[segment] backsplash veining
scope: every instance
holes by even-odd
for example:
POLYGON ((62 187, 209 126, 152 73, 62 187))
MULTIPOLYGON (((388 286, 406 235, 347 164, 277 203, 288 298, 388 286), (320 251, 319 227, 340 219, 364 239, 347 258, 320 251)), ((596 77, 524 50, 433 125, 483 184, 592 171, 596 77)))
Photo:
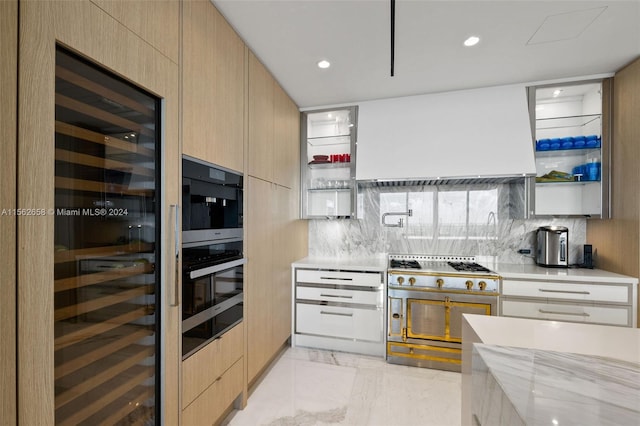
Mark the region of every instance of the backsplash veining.
POLYGON ((524 203, 524 185, 493 184, 484 185, 394 187, 366 187, 360 189, 358 203, 359 219, 347 220, 309 220, 309 256, 334 257, 358 257, 379 256, 390 253, 402 253, 479 256, 488 256, 500 262, 513 263, 533 263, 533 251, 535 247, 535 232, 538 227, 548 225, 559 225, 569 228, 569 259, 571 264, 582 263, 582 247, 586 240, 586 219, 553 218, 530 220, 521 219, 524 203), (382 214, 390 212, 406 212, 412 210, 412 216, 388 215, 385 222, 396 226, 402 217, 403 227, 382 226, 382 214), (516 252, 522 248, 532 250, 531 255, 523 255, 516 252))

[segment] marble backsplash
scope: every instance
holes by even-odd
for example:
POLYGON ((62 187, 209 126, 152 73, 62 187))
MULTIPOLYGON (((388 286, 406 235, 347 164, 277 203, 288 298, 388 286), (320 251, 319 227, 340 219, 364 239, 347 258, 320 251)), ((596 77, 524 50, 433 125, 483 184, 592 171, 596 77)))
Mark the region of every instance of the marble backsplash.
POLYGON ((574 218, 522 219, 524 206, 524 185, 487 184, 483 185, 363 187, 358 191, 358 219, 309 220, 309 256, 332 257, 360 257, 379 256, 392 253, 454 255, 489 257, 499 262, 521 264, 534 263, 535 231, 540 226, 553 225, 566 226, 569 230, 569 260, 571 264, 582 263, 582 247, 586 242, 586 219, 574 218), (407 212, 410 208, 413 215, 389 215, 383 219, 388 226, 382 225, 383 213, 407 212), (531 255, 518 254, 518 249, 531 249, 531 255), (395 226, 401 218, 404 222, 402 227, 395 226))

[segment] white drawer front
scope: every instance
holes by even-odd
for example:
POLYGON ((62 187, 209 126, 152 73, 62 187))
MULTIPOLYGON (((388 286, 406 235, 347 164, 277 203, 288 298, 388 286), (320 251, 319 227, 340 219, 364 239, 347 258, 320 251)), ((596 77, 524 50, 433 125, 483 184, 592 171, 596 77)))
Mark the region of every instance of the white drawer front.
POLYGON ((550 299, 567 299, 580 301, 584 301, 624 303, 631 303, 630 296, 630 285, 598 284, 526 281, 503 280, 502 285, 502 295, 507 296, 511 296, 532 297, 550 299))
POLYGON ((383 282, 383 274, 381 273, 352 272, 338 271, 312 270, 307 270, 297 269, 296 282, 313 283, 317 283, 337 285, 364 286, 380 286, 383 282))
POLYGON ((382 327, 382 310, 376 310, 313 305, 298 303, 296 307, 296 332, 325 336, 373 341, 382 341, 383 332, 382 327))
POLYGON ((631 307, 616 307, 588 306, 575 304, 549 303, 540 303, 533 301, 507 300, 502 300, 501 305, 501 315, 503 316, 551 320, 573 322, 578 322, 613 325, 624 326, 631 326, 631 307))
POLYGON ((348 303, 373 305, 378 307, 382 306, 382 291, 360 291, 354 290, 332 289, 305 287, 298 286, 296 289, 296 299, 302 299, 326 301, 340 303, 348 303))

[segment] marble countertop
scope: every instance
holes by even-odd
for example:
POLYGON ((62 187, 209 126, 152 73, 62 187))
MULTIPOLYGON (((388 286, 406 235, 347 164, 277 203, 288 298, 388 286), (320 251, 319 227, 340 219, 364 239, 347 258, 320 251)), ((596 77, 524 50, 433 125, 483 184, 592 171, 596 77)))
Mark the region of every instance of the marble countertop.
POLYGON ((625 283, 638 284, 637 278, 619 274, 599 269, 573 268, 549 268, 531 264, 518 264, 496 263, 488 268, 493 268, 498 274, 507 279, 543 279, 557 281, 585 281, 599 283, 625 283))
POLYGON ((640 329, 634 328, 575 323, 517 318, 463 314, 464 320, 471 328, 477 337, 476 341, 487 344, 574 353, 610 358, 635 363, 640 363, 640 329))
POLYGON ((331 257, 307 257, 296 261, 292 263, 292 267, 319 269, 338 269, 364 271, 382 272, 386 271, 388 261, 386 255, 384 256, 374 256, 362 258, 344 257, 337 258, 331 257))
POLYGON ((482 424, 537 425, 637 425, 640 419, 640 364, 595 356, 542 350, 488 345, 475 343, 473 358, 473 387, 474 391, 473 412, 482 424))
MULTIPOLYGON (((480 263, 507 279, 539 279, 558 281, 585 281, 597 283, 625 283, 638 284, 638 278, 623 275, 599 269, 571 268, 547 268, 532 264, 518 264, 500 263, 490 258, 478 257, 480 263)), ((346 269, 368 271, 386 271, 388 263, 388 255, 382 254, 368 257, 320 257, 312 256, 300 259, 292 263, 292 267, 346 269)))

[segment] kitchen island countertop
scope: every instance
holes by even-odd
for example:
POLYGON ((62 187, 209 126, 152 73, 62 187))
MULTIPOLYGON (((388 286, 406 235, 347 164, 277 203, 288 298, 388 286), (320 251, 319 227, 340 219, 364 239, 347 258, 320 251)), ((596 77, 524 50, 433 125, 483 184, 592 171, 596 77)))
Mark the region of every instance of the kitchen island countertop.
MULTIPOLYGON (((473 344, 478 343, 540 351, 549 351, 581 355, 583 360, 590 359, 584 367, 594 369, 598 364, 596 357, 602 357, 620 361, 621 366, 626 363, 640 365, 640 330, 636 328, 616 327, 551 321, 475 315, 464 315, 463 322, 462 407, 462 425, 473 425, 471 414, 473 397, 472 382, 472 368, 476 368, 472 360, 473 344)), ((636 390, 636 399, 640 407, 640 399, 636 390)), ((537 376, 531 375, 532 380, 537 376)))
POLYGON ((572 353, 490 345, 475 343, 473 351, 473 364, 472 385, 473 391, 472 412, 478 424, 489 425, 529 426, 540 425, 637 425, 640 418, 640 364, 613 359, 572 353))

